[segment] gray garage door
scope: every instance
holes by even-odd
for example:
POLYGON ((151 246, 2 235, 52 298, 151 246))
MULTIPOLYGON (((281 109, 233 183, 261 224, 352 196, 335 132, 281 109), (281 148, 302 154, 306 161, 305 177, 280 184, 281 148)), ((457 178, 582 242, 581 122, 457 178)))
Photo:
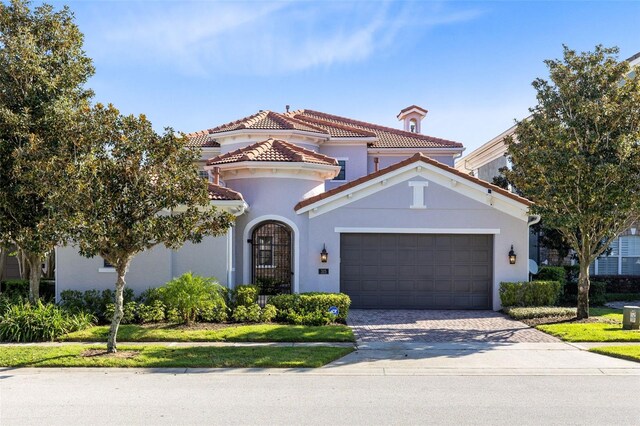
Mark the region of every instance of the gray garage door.
POLYGON ((493 235, 391 234, 341 234, 341 290, 352 298, 352 308, 413 309, 491 309, 493 235))

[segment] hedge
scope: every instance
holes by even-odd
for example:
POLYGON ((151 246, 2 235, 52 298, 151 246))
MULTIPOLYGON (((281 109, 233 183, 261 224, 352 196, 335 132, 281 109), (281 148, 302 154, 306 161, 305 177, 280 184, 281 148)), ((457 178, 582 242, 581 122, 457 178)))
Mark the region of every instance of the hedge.
MULTIPOLYGON (((9 296, 13 296, 17 295, 26 299, 29 295, 29 286, 30 288, 29 280, 17 279, 10 279, 6 280, 0 281, 0 292, 9 296)), ((39 291, 41 299, 46 300, 44 301, 54 300, 55 296, 55 281, 42 279, 40 283, 39 291)))
POLYGON ((535 277, 535 281, 556 281, 560 282, 562 288, 567 283, 567 272, 564 267, 560 266, 542 266, 539 270, 535 277))
POLYGON ((520 306, 550 306, 556 304, 560 295, 561 285, 559 281, 532 281, 530 282, 501 282, 499 291, 502 305, 503 307, 520 306))
MULTIPOLYGON (((607 302, 606 293, 606 283, 598 281, 591 281, 589 291, 589 304, 593 306, 599 306, 603 305, 607 302)), ((577 303, 577 283, 568 283, 564 289, 563 302, 572 303, 577 303)))
POLYGON ((279 321, 285 321, 289 322, 290 318, 287 317, 287 313, 291 312, 297 315, 321 314, 328 313, 329 309, 334 306, 338 308, 338 314, 336 318, 337 321, 345 323, 351 301, 348 295, 341 293, 303 293, 301 294, 289 294, 277 295, 270 298, 268 303, 273 305, 277 308, 279 321))
POLYGON ((618 275, 595 275, 590 278, 594 281, 598 281, 606 283, 606 293, 640 293, 640 276, 618 275))

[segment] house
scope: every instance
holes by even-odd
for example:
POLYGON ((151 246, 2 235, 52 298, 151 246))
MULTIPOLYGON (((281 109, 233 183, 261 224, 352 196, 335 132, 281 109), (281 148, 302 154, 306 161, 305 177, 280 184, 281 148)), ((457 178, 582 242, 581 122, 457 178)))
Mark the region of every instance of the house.
MULTIPOLYGON (((590 267, 590 275, 640 275, 640 235, 637 235, 640 224, 637 224, 622 233, 610 246, 611 250, 605 255, 598 258, 590 267)), ((455 168, 462 173, 466 173, 492 183, 494 178, 500 175, 500 168, 509 167, 507 156, 507 147, 504 142, 505 138, 514 134, 516 127, 515 125, 469 153, 455 162, 455 168)), ((537 244, 537 236, 532 234, 530 240, 530 250, 531 258, 540 264, 555 263, 561 261, 551 252, 537 244)), ((640 52, 627 59, 632 69, 631 74, 635 73, 640 65, 640 52)))
MULTIPOLYGON (((404 124, 401 130, 311 110, 261 111, 233 122, 190 134, 189 145, 202 149, 201 174, 208 179, 211 205, 236 215, 236 223, 223 237, 205 239, 201 244, 188 244, 175 252, 159 246, 134 258, 127 276, 127 285, 138 292, 161 284, 187 271, 214 277, 227 287, 250 282, 283 292, 344 292, 351 296, 353 308, 500 309, 498 290, 500 281, 527 280, 529 201, 512 193, 455 169, 454 161, 465 149, 460 143, 424 135, 421 129, 427 110, 414 105, 402 110, 397 118, 404 124), (507 254, 513 250, 518 256, 513 264, 507 254)), ((70 289, 112 288, 115 278, 114 270, 100 258, 82 259, 74 247, 59 247, 56 254, 57 292, 70 289)))

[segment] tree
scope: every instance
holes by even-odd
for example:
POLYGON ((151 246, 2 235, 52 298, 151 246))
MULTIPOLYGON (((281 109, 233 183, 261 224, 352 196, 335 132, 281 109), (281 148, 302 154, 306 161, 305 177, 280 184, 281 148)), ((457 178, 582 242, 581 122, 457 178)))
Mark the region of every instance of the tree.
POLYGON ((81 138, 66 150, 70 158, 62 162, 69 165, 63 170, 58 168, 56 159, 49 160, 47 168, 60 181, 66 182, 64 191, 52 189, 50 203, 57 206, 66 206, 58 213, 72 222, 72 239, 77 245, 81 254, 88 257, 100 256, 113 265, 117 273, 115 288, 115 312, 111 323, 107 348, 108 352, 116 352, 116 335, 123 313, 123 294, 125 279, 131 260, 138 254, 159 244, 177 250, 185 241, 200 242, 205 235, 219 236, 225 233, 232 223, 233 215, 218 212, 209 205, 208 183, 198 176, 196 162, 199 158, 199 152, 185 148, 186 137, 178 136, 169 127, 162 135, 158 135, 144 116, 123 116, 112 106, 97 106, 85 112, 81 138))
POLYGON ((513 167, 505 176, 534 202, 533 211, 542 215, 547 227, 557 229, 575 252, 580 265, 578 288, 577 318, 588 318, 589 265, 602 254, 616 237, 640 216, 640 158, 640 74, 630 74, 629 63, 615 59, 619 49, 597 46, 593 52, 577 53, 565 46, 562 60, 546 60, 551 80, 537 79, 532 83, 537 92, 538 105, 531 109, 532 116, 517 123, 515 138, 511 137, 506 141, 513 167))
POLYGON ((14 0, 8 5, 0 3, 0 183, 0 235, 23 255, 29 271, 30 289, 29 296, 32 301, 38 300, 42 259, 63 239, 65 222, 52 220, 50 206, 45 205, 41 189, 42 182, 52 178, 42 173, 41 162, 54 155, 62 141, 74 137, 78 106, 85 104, 93 93, 82 86, 94 72, 91 61, 82 50, 83 36, 74 22, 73 15, 66 6, 56 13, 50 5, 42 5, 31 11, 27 0, 14 0))

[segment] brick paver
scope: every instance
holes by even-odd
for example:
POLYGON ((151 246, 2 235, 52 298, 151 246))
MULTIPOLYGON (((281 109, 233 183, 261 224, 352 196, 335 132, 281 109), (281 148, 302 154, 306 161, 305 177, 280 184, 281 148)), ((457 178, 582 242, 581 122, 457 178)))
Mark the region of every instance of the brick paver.
POLYGON ((423 310, 350 310, 347 322, 354 331, 359 342, 504 342, 509 343, 532 342, 560 342, 556 338, 530 327, 523 323, 511 319, 502 314, 492 311, 423 310))

